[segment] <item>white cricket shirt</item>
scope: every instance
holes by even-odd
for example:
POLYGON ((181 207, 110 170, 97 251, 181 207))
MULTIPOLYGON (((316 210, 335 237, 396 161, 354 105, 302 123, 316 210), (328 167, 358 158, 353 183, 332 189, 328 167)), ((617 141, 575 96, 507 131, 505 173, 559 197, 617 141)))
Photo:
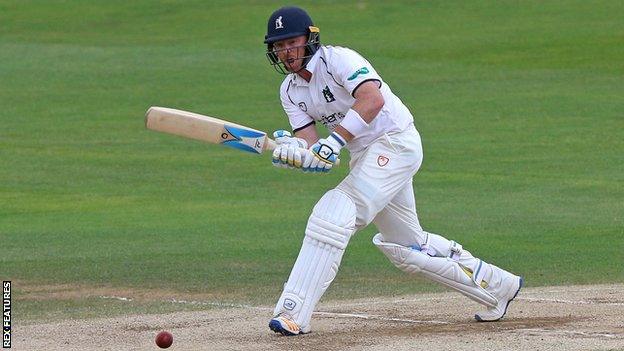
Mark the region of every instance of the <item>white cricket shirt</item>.
POLYGON ((355 103, 355 99, 352 95, 356 88, 363 83, 370 80, 377 81, 380 85, 380 90, 385 101, 384 106, 376 117, 370 124, 369 129, 346 144, 350 152, 356 152, 366 147, 376 139, 385 133, 403 131, 413 123, 413 117, 408 109, 383 81, 369 62, 356 52, 348 48, 329 46, 321 46, 305 67, 313 74, 309 83, 294 72, 286 76, 280 88, 280 94, 281 102, 294 132, 315 123, 323 123, 331 132, 340 123, 349 109, 355 103))

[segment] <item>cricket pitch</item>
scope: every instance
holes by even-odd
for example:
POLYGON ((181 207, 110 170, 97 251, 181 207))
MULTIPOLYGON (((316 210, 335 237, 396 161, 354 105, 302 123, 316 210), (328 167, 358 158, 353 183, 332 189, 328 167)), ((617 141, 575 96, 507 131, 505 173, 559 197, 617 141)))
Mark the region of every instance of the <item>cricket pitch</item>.
MULTIPOLYGON (((136 350, 157 349, 153 339, 159 330, 169 330, 174 336, 173 350, 412 350, 416 349, 437 350, 603 350, 624 349, 624 284, 610 285, 560 286, 552 287, 524 288, 510 307, 504 321, 489 323, 477 323, 471 317, 480 306, 456 293, 422 294, 389 298, 375 298, 334 301, 320 304, 313 318, 313 332, 303 336, 285 337, 272 333, 267 326, 273 307, 219 304, 203 301, 171 299, 163 303, 203 303, 212 307, 204 311, 125 316, 112 318, 50 322, 15 327, 13 338, 14 350, 136 350)), ((132 296, 103 296, 101 298, 132 299, 132 296)))

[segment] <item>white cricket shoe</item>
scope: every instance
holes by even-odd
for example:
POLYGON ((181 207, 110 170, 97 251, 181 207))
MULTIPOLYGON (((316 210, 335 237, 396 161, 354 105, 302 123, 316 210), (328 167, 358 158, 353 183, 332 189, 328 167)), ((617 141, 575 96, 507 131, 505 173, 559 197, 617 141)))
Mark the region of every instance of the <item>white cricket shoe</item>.
POLYGON ((287 317, 283 315, 279 315, 270 320, 269 328, 276 333, 280 333, 286 336, 292 336, 302 334, 304 333, 298 325, 293 321, 287 317))
POLYGON ((475 319, 480 322, 491 322, 500 320, 506 313, 509 303, 516 297, 523 285, 523 278, 509 273, 507 273, 500 285, 495 291, 490 291, 498 300, 498 304, 496 307, 490 308, 486 311, 479 312, 475 314, 475 319))

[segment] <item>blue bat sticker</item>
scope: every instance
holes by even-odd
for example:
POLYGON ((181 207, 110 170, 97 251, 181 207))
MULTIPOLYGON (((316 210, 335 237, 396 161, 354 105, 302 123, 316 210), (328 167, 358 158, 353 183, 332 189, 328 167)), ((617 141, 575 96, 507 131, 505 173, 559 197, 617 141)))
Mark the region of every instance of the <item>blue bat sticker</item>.
POLYGON ((262 152, 262 148, 264 140, 260 140, 267 136, 265 133, 243 129, 232 126, 223 126, 227 132, 222 133, 222 144, 231 147, 244 151, 258 154, 262 152))

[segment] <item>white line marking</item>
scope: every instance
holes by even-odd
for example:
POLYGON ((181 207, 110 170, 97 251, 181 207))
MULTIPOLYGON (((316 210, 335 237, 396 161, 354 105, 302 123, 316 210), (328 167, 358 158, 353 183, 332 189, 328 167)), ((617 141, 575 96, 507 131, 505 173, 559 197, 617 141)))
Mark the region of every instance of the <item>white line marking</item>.
POLYGON ((348 307, 365 306, 387 304, 395 304, 410 303, 424 301, 435 301, 452 300, 458 298, 463 298, 459 295, 455 296, 449 296, 429 297, 425 297, 405 299, 380 300, 361 302, 346 303, 342 302, 324 304, 323 307, 348 307))
MULTIPOLYGON (((371 320, 376 320, 407 323, 418 324, 449 324, 448 322, 432 320, 417 320, 397 318, 387 317, 377 315, 342 313, 318 311, 313 313, 314 315, 345 318, 355 318, 371 320)), ((194 301, 180 300, 173 298, 165 301, 170 303, 196 305, 211 306, 223 308, 237 308, 261 310, 268 311, 273 310, 269 308, 253 306, 252 305, 216 302, 194 301)), ((132 298, 114 296, 98 296, 103 299, 113 299, 128 302, 134 301, 132 298)))
MULTIPOLYGON (((376 305, 387 304, 396 304, 411 303, 425 301, 439 301, 461 299, 461 295, 446 295, 427 297, 401 298, 393 299, 359 302, 346 303, 342 302, 326 304, 323 306, 328 307, 350 307, 376 305)), ((552 293, 561 294, 565 294, 586 292, 609 291, 618 292, 618 290, 612 287, 607 286, 603 287, 592 287, 572 289, 564 287, 560 289, 556 289, 545 291, 526 291, 522 290, 519 297, 516 299, 537 302, 541 300, 546 301, 565 303, 577 303, 571 300, 555 299, 554 300, 525 297, 527 295, 540 295, 552 293)), ((607 303, 584 301, 577 304, 614 305, 619 306, 624 305, 624 303, 619 302, 607 303)))
MULTIPOLYGON (((239 304, 220 302, 191 301, 184 300, 180 300, 173 298, 168 300, 164 300, 164 302, 174 303, 178 304, 201 305, 218 307, 225 308, 241 308, 250 309, 271 310, 265 307, 260 307, 243 304, 239 304)), ((116 296, 99 296, 99 298, 106 299, 113 299, 128 302, 130 302, 134 300, 131 298, 116 296)))
POLYGON ((558 336, 563 335, 577 336, 588 337, 599 337, 604 338, 615 339, 624 338, 624 336, 620 334, 607 333, 601 332, 587 332, 571 330, 551 330, 539 328, 525 328, 523 329, 519 329, 511 330, 512 333, 518 332, 537 333, 541 334, 558 336))
MULTIPOLYGON (((601 291, 618 290, 611 287, 592 287, 572 289, 564 287, 546 291, 534 291, 524 292, 516 300, 531 302, 546 302, 567 304, 584 305, 624 306, 623 302, 601 302, 582 300, 554 299, 528 297, 525 295, 538 295, 548 293, 568 293, 594 291, 601 291)), ((436 301, 453 300, 461 297, 457 295, 452 295, 448 294, 439 296, 427 297, 398 298, 392 299, 377 299, 373 301, 368 301, 348 303, 340 302, 321 305, 325 308, 339 308, 391 304, 406 304, 427 301, 436 301)), ((448 324, 448 322, 438 321, 416 320, 384 317, 377 315, 325 312, 314 312, 314 314, 347 318, 373 319, 400 322, 426 324, 448 324)), ((272 310, 272 308, 233 303, 219 302, 192 301, 180 300, 173 298, 165 301, 172 303, 182 304, 210 306, 222 308, 241 308, 268 311, 272 310)), ((117 296, 98 296, 103 299, 112 299, 127 302, 133 301, 132 298, 117 296)))
POLYGON ((269 308, 253 306, 252 305, 240 304, 229 303, 217 302, 191 301, 183 300, 178 300, 174 298, 165 301, 172 303, 182 304, 201 305, 212 306, 216 307, 229 308, 237 308, 252 309, 265 310, 269 310, 269 308))
MULTIPOLYGON (((549 290, 530 291, 526 291, 522 290, 523 293, 528 294, 534 294, 557 293, 567 293, 584 292, 607 291, 611 291, 616 292, 620 291, 618 287, 608 286, 597 286, 579 287, 573 288, 563 286, 559 288, 553 287, 549 290)), ((540 289, 539 287, 535 289, 540 289)))
POLYGON ((599 305, 620 306, 624 306, 624 303, 616 302, 601 302, 581 300, 575 300, 557 299, 537 298, 523 297, 519 297, 515 299, 518 300, 533 302, 549 302, 569 304, 588 305, 599 305))
POLYGON ((132 299, 130 298, 115 296, 99 296, 99 298, 106 299, 113 299, 123 301, 132 301, 132 299))
POLYGON ((418 320, 395 318, 385 317, 377 315, 354 314, 348 313, 343 313, 325 312, 320 311, 312 313, 315 315, 334 317, 349 318, 357 318, 371 320, 378 320, 387 321, 408 323, 419 324, 451 324, 443 321, 429 320, 418 320))

